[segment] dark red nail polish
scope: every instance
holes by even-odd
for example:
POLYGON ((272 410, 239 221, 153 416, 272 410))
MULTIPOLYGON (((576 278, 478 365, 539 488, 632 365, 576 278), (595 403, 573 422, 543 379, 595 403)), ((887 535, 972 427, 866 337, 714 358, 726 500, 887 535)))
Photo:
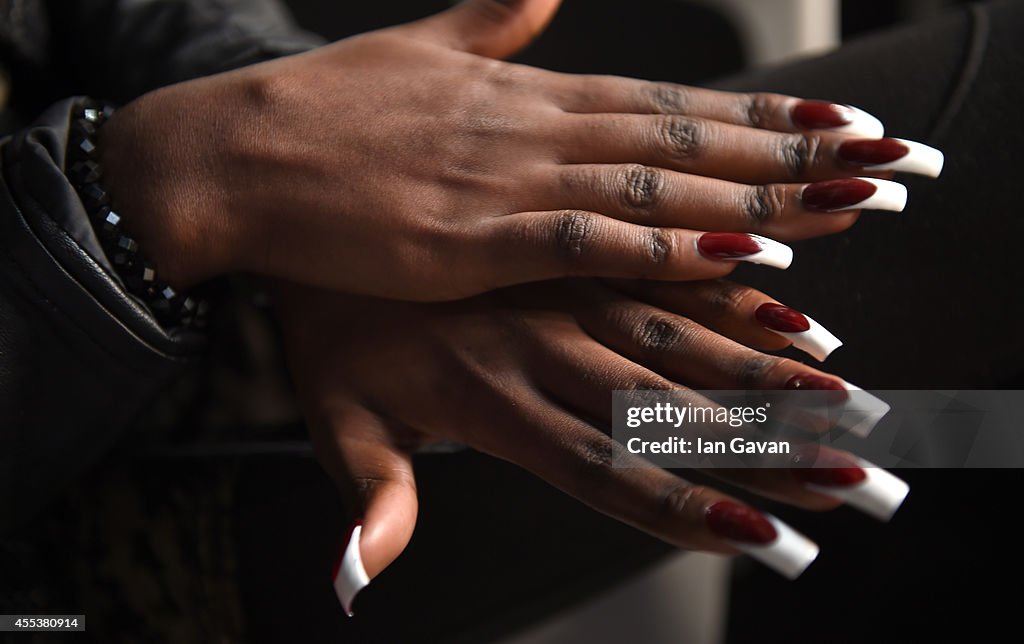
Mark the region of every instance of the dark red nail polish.
POLYGON ((841 382, 837 379, 811 374, 797 374, 789 379, 785 385, 785 389, 790 390, 836 390, 847 391, 841 382))
POLYGON ((868 166, 889 163, 905 156, 910 152, 909 147, 896 139, 880 139, 876 140, 857 140, 847 141, 841 144, 838 149, 838 156, 845 161, 862 166, 868 166))
POLYGON ((849 124, 851 121, 848 108, 837 104, 825 101, 800 101, 791 110, 792 121, 798 126, 807 129, 825 129, 839 127, 849 124))
POLYGON ((704 233, 698 240, 698 248, 701 254, 707 257, 718 259, 731 259, 749 256, 761 252, 761 247, 750 235, 739 233, 704 233))
POLYGON ((866 200, 876 192, 877 188, 873 183, 861 179, 852 178, 823 181, 806 185, 800 197, 806 210, 829 212, 847 209, 866 200))
POLYGON ((866 479, 866 472, 856 463, 844 455, 830 450, 819 450, 815 455, 807 457, 807 467, 795 467, 791 470, 797 478, 806 483, 830 487, 848 487, 861 482, 866 479))
POLYGON ((730 501, 717 501, 709 507, 706 513, 706 520, 711 530, 717 535, 726 539, 747 543, 764 544, 770 543, 777 538, 776 530, 763 514, 747 506, 730 501))
POLYGON ((810 325, 806 317, 798 311, 777 303, 765 303, 758 307, 755 313, 756 319, 764 326, 770 329, 783 332, 794 333, 802 332, 810 330, 810 325))

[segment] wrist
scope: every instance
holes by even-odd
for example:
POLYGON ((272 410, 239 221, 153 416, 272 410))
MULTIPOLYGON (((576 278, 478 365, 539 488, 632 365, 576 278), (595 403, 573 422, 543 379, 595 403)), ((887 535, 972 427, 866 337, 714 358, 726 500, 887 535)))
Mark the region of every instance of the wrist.
POLYGON ((162 280, 177 289, 185 289, 231 271, 235 265, 232 249, 236 248, 224 203, 225 190, 216 185, 218 173, 203 172, 215 150, 199 148, 194 125, 190 127, 184 119, 196 120, 194 114, 182 114, 172 106, 163 105, 154 92, 118 110, 97 135, 97 152, 104 168, 104 186, 116 202, 125 232, 135 239, 155 266, 162 280))

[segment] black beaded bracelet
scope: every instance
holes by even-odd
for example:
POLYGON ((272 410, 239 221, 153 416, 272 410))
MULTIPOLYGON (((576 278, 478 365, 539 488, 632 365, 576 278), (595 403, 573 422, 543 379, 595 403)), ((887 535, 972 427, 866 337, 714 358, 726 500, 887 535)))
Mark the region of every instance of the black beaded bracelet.
POLYGON ((146 305, 160 324, 166 327, 204 327, 206 322, 207 303, 190 295, 178 292, 169 285, 158 279, 155 266, 141 255, 138 244, 121 230, 121 216, 113 210, 110 195, 101 187, 102 167, 97 158, 95 136, 100 127, 113 115, 114 108, 111 104, 95 101, 85 101, 77 106, 71 124, 67 153, 67 175, 82 200, 101 246, 128 291, 146 305))

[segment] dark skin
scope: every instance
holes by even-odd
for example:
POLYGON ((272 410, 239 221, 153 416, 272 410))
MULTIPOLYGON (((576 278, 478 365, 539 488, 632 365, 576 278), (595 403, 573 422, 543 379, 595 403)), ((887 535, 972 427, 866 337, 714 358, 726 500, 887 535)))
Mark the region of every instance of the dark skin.
MULTIPOLYGON (((628 389, 681 389, 680 381, 696 388, 781 389, 795 374, 831 376, 803 364, 754 350, 736 340, 773 349, 788 342, 758 326, 751 312, 772 298, 734 283, 634 284, 632 296, 591 279, 517 287, 453 303, 421 304, 333 294, 291 285, 278 285, 276 299, 292 368, 316 454, 364 525, 359 547, 369 576, 374 577, 402 552, 414 531, 417 507, 411 452, 438 440, 455 440, 521 466, 592 507, 680 547, 730 553, 735 551, 709 530, 703 517, 710 504, 729 497, 708 486, 695 486, 659 468, 612 468, 611 457, 630 458, 601 428, 610 426, 610 391, 628 389)), ((714 475, 749 488, 764 496, 816 511, 835 508, 837 500, 805 489, 789 470, 710 471, 714 475)))
MULTIPOLYGON (((565 75, 499 61, 526 45, 552 17, 559 0, 470 0, 434 17, 348 39, 314 51, 160 89, 124 107, 100 133, 106 181, 130 234, 151 254, 163 278, 181 289, 226 273, 247 272, 270 278, 295 380, 310 425, 315 453, 365 523, 360 548, 368 573, 374 577, 403 551, 415 525, 416 499, 410 451, 433 440, 453 439, 521 465, 587 504, 681 547, 734 552, 707 529, 702 513, 724 494, 652 468, 629 470, 608 467, 602 458, 617 447, 594 425, 608 420, 610 390, 636 388, 780 389, 791 376, 819 371, 759 352, 789 345, 756 323, 752 312, 770 297, 721 280, 736 264, 699 255, 694 242, 703 231, 751 232, 786 240, 836 233, 854 224, 859 212, 809 213, 796 195, 806 182, 866 174, 839 161, 835 151, 844 137, 825 131, 796 131, 788 115, 794 99, 785 96, 733 94, 622 78, 565 75), (570 276, 678 281, 661 282, 577 280, 493 289, 570 276)), ((836 500, 805 490, 787 471, 716 473, 771 497, 811 509, 835 508, 836 500)))
POLYGON ((220 274, 245 271, 347 292, 422 301, 457 299, 503 286, 565 276, 708 280, 728 274, 733 264, 705 258, 693 246, 699 231, 746 231, 786 240, 839 232, 854 223, 857 213, 806 213, 796 195, 805 182, 863 173, 838 161, 835 150, 844 137, 824 131, 796 133, 787 113, 792 100, 785 96, 735 94, 620 78, 566 75, 494 60, 518 50, 547 20, 559 2, 553 0, 501 3, 476 0, 422 21, 357 36, 305 53, 157 90, 124 107, 101 133, 106 180, 132 234, 153 256, 161 273, 173 286, 186 287, 220 274))

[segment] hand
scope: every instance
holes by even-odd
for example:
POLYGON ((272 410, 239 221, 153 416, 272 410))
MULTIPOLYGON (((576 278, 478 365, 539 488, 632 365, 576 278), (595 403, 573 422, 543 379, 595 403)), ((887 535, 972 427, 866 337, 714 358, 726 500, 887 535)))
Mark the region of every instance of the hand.
MULTIPOLYGON (((369 577, 376 576, 405 549, 414 528, 417 506, 411 451, 441 439, 455 440, 519 465, 594 508, 681 547, 731 553, 708 509, 730 498, 714 489, 693 485, 668 472, 650 467, 612 468, 612 453, 625 457, 620 446, 583 418, 610 425, 610 391, 625 389, 678 389, 680 381, 694 387, 736 389, 780 389, 820 379, 815 388, 842 387, 840 379, 791 360, 764 354, 708 330, 698 322, 628 297, 592 280, 520 287, 454 303, 418 304, 333 294, 279 284, 274 301, 282 322, 292 371, 309 425, 315 453, 363 524, 358 549, 369 577)), ((637 287, 671 308, 694 310, 698 318, 755 344, 773 348, 786 346, 786 340, 761 328, 752 312, 772 300, 761 293, 730 283, 637 287)), ((795 470, 718 471, 712 473, 776 499, 811 509, 829 509, 839 504, 834 498, 805 488, 795 470)), ((716 506, 757 517, 756 510, 727 504, 716 506)))
POLYGON ((129 231, 154 258, 162 277, 180 288, 226 272, 247 271, 349 292, 414 300, 454 299, 506 285, 570 275, 688 280, 724 276, 736 263, 697 251, 698 231, 747 231, 787 240, 834 233, 854 223, 859 198, 817 203, 813 209, 798 196, 806 182, 871 172, 840 158, 839 146, 852 128, 874 137, 881 125, 864 114, 769 94, 735 94, 611 77, 564 75, 494 60, 519 50, 542 28, 559 4, 557 0, 471 0, 422 21, 350 38, 314 51, 160 89, 122 108, 101 131, 100 145, 108 187, 129 231), (803 131, 798 124, 836 129, 803 131))

